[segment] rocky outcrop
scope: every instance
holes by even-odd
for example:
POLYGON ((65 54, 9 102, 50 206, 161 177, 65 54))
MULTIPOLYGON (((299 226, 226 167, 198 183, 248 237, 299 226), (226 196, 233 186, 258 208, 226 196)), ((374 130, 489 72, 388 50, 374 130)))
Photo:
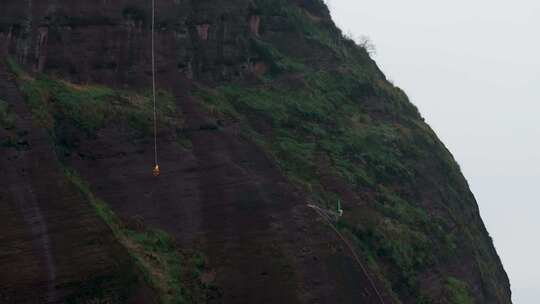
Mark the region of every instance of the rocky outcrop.
MULTIPOLYGON (((9 1, 4 5, 6 14, 0 30, 4 47, 18 53, 22 62, 37 71, 44 69, 52 73, 58 73, 69 79, 80 82, 92 82, 113 83, 119 85, 145 83, 149 73, 150 51, 148 47, 150 14, 148 1, 117 1, 92 3, 74 2, 62 3, 47 1, 31 2, 9 1)), ((217 3, 209 1, 170 1, 158 1, 157 8, 157 64, 162 76, 180 71, 185 75, 195 74, 200 78, 209 79, 238 78, 247 73, 242 67, 252 55, 245 39, 250 36, 250 30, 256 30, 257 24, 256 19, 249 23, 245 17, 248 13, 249 0, 217 3)))

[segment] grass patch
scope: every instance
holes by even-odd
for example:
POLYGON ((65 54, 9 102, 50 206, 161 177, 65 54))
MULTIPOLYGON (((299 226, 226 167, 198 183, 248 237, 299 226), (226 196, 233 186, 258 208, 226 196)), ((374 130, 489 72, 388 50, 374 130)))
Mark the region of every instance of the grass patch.
POLYGON ((261 58, 265 62, 270 65, 270 70, 271 74, 277 74, 285 72, 296 72, 304 70, 305 68, 304 64, 298 61, 284 55, 274 47, 270 44, 258 39, 251 39, 251 46, 255 51, 261 58))
POLYGON ((473 304, 474 300, 470 294, 470 290, 468 284, 458 279, 453 277, 448 277, 445 286, 447 294, 447 298, 450 304, 473 304))
MULTIPOLYGON (((120 91, 97 85, 75 85, 40 74, 36 79, 22 81, 21 90, 27 97, 34 119, 41 125, 51 130, 59 123, 63 121, 83 132, 88 136, 93 136, 108 123, 124 124, 136 130, 143 135, 149 135, 152 131, 153 107, 150 92, 140 94, 124 91, 120 91)), ((176 120, 174 100, 171 94, 165 91, 157 91, 158 116, 159 122, 169 125, 174 125, 182 122, 176 120)))
POLYGON ((9 69, 14 73, 16 77, 20 79, 23 78, 30 78, 30 76, 26 73, 22 67, 20 67, 12 57, 9 56, 5 59, 9 69))
MULTIPOLYGON (((81 138, 95 138, 100 130, 107 126, 114 126, 123 130, 134 140, 147 139, 153 134, 153 105, 151 91, 149 90, 138 92, 112 89, 108 87, 99 85, 78 85, 41 74, 34 77, 27 75, 12 59, 8 59, 12 72, 16 75, 20 89, 25 96, 35 123, 41 127, 46 128, 59 149, 67 153, 77 146, 81 138)), ((156 98, 157 108, 157 116, 160 129, 169 128, 175 130, 180 130, 184 123, 183 118, 176 110, 175 98, 170 92, 158 89, 156 98)), ((186 139, 181 138, 184 148, 189 146, 186 139)))
POLYGON ((359 186, 371 186, 381 182, 393 182, 413 177, 414 172, 401 162, 400 140, 405 140, 397 127, 386 122, 362 121, 362 117, 369 117, 351 96, 362 87, 351 75, 342 74, 333 75, 323 71, 306 76, 306 87, 295 90, 273 84, 252 88, 237 86, 225 86, 212 90, 200 90, 196 93, 203 101, 203 105, 214 115, 244 122, 244 128, 259 138, 274 157, 286 175, 293 179, 302 180, 308 183, 317 183, 318 177, 315 173, 317 167, 317 158, 321 153, 330 160, 331 165, 336 172, 348 181, 359 186))

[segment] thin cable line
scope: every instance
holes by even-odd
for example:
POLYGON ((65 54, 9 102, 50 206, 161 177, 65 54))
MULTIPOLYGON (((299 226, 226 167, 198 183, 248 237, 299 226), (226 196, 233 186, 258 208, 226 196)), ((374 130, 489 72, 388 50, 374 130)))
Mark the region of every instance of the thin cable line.
POLYGON ((151 41, 152 47, 152 84, 153 106, 154 133, 154 146, 155 166, 158 167, 158 156, 157 133, 157 117, 156 94, 156 75, 155 52, 155 37, 154 39, 155 33, 155 0, 152 0, 152 30, 151 37, 152 43, 151 41))

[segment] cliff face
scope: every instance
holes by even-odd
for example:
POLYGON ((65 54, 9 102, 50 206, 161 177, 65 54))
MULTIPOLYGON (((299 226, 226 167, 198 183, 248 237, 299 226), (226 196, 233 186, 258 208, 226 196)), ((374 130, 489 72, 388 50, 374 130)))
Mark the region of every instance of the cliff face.
POLYGON ((330 19, 326 6, 318 0, 243 0, 211 1, 157 0, 158 138, 162 176, 152 177, 153 141, 151 137, 150 62, 150 1, 129 0, 86 1, 72 0, 22 1, 6 0, 0 13, 0 183, 0 213, 3 249, 0 255, 0 301, 13 303, 54 303, 108 300, 112 302, 235 303, 511 303, 508 279, 481 219, 474 199, 455 161, 401 90, 389 83, 363 48, 343 36, 330 19), (325 211, 340 202, 344 212, 334 231, 316 211, 307 206, 308 201, 325 211), (346 243, 360 256, 358 264, 346 243))

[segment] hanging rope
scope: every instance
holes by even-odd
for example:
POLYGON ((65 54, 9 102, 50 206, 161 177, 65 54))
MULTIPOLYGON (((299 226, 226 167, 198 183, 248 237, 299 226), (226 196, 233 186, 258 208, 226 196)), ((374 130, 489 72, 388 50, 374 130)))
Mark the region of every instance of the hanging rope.
POLYGON ((160 171, 158 159, 157 131, 157 118, 156 95, 156 81, 155 46, 155 0, 152 0, 152 14, 151 37, 151 49, 152 71, 152 87, 153 109, 153 116, 154 138, 154 163, 153 176, 160 176, 160 171))

